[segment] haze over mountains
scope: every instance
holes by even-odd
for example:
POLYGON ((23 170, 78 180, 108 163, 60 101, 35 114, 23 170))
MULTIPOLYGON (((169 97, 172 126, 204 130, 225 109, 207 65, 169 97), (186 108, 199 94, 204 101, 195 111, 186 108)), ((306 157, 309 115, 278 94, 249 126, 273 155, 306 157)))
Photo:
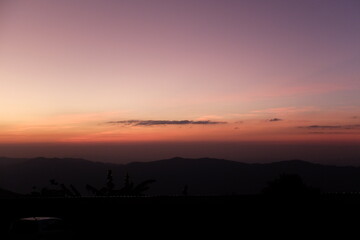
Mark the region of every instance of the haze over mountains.
POLYGON ((299 160, 284 161, 265 164, 251 164, 212 158, 188 159, 177 157, 175 158, 150 162, 137 162, 126 164, 116 164, 93 162, 81 159, 64 158, 66 159, 54 158, 14 159, 6 158, 0 158, 0 188, 22 193, 31 193, 33 185, 38 188, 51 187, 49 180, 54 178, 58 183, 72 184, 85 195, 89 194, 85 189, 86 183, 101 188, 106 182, 107 171, 111 169, 116 187, 121 187, 124 181, 124 177, 128 173, 131 179, 136 183, 149 179, 153 179, 157 181, 151 185, 150 189, 147 193, 151 195, 158 195, 181 194, 184 186, 188 185, 188 194, 193 195, 220 195, 243 194, 253 194, 260 193, 267 183, 283 173, 300 175, 306 184, 320 189, 324 192, 347 192, 360 191, 360 167, 330 166, 316 164, 299 160))
POLYGON ((58 143, 48 143, 0 144, 0 156, 5 156, 15 158, 34 158, 39 156, 67 158, 80 158, 92 161, 107 162, 124 164, 134 162, 146 162, 155 161, 161 159, 168 159, 179 155, 185 158, 201 158, 205 156, 209 156, 220 159, 225 159, 250 163, 268 163, 293 159, 300 159, 311 162, 323 164, 360 166, 360 144, 322 142, 321 144, 308 143, 274 142, 242 142, 238 143, 228 142, 220 142, 216 141, 212 142, 201 141, 193 142, 173 142, 155 142, 117 143, 78 143, 74 144, 58 143))

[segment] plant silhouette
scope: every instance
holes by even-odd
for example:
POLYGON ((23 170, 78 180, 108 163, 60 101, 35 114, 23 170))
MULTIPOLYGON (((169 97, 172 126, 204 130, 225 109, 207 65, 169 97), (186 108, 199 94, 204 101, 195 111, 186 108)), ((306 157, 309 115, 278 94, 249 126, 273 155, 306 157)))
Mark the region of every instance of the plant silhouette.
POLYGON ((49 180, 51 187, 44 187, 39 191, 37 191, 37 187, 35 185, 32 189, 32 192, 29 194, 32 196, 51 197, 81 197, 81 195, 77 189, 72 185, 70 185, 70 189, 64 184, 59 184, 55 179, 51 179, 49 180))
POLYGON ((316 194, 320 192, 318 189, 308 186, 305 184, 300 176, 296 174, 281 174, 279 177, 269 182, 267 186, 263 189, 263 193, 267 195, 282 196, 291 196, 308 195, 312 195, 316 194))
POLYGON ((113 181, 112 172, 113 171, 109 170, 108 169, 106 186, 102 187, 101 189, 97 189, 97 188, 88 184, 86 185, 86 189, 90 192, 96 196, 143 196, 145 191, 149 190, 149 185, 155 182, 155 180, 153 179, 146 180, 136 185, 131 181, 128 172, 126 175, 124 179, 124 185, 123 187, 119 189, 115 189, 115 185, 113 181))

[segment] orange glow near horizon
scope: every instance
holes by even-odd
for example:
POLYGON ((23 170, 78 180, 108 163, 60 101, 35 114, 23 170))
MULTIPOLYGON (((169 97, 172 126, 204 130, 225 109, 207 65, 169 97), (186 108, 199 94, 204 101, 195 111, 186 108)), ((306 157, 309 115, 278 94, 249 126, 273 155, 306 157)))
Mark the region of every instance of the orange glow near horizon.
POLYGON ((360 138, 360 29, 357 24, 360 20, 358 1, 235 1, 231 0, 213 1, 206 0, 192 1, 150 1, 146 0, 130 1, 47 1, 43 0, 19 1, 1 1, 0 28, 0 144, 13 143, 68 143, 205 142, 277 141, 286 142, 339 142, 359 144, 360 138))
POLYGON ((231 115, 223 117, 218 116, 198 117, 196 121, 211 121, 220 124, 175 124, 145 125, 108 123, 122 115, 123 121, 126 113, 113 112, 86 114, 68 114, 50 117, 30 123, 20 123, 1 127, 0 143, 58 142, 62 143, 103 142, 152 142, 169 141, 173 142, 194 141, 219 141, 228 142, 251 141, 274 141, 309 142, 333 141, 360 142, 360 126, 356 117, 351 117, 352 109, 343 109, 336 111, 319 112, 315 107, 296 108, 288 107, 255 110, 248 113, 231 115))

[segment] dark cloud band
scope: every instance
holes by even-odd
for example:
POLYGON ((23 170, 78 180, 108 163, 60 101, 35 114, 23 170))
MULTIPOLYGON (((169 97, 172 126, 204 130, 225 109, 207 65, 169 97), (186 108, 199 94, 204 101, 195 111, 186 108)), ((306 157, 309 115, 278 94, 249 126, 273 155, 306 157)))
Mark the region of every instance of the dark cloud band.
POLYGON ((343 130, 360 129, 360 124, 356 125, 317 125, 303 126, 298 128, 313 130, 317 130, 315 129, 322 130, 334 130, 339 129, 343 130))
POLYGON ((122 121, 111 121, 106 123, 111 124, 129 125, 136 126, 147 126, 166 125, 212 125, 221 124, 225 124, 228 122, 209 121, 210 120, 204 121, 203 121, 183 120, 126 120, 122 121))

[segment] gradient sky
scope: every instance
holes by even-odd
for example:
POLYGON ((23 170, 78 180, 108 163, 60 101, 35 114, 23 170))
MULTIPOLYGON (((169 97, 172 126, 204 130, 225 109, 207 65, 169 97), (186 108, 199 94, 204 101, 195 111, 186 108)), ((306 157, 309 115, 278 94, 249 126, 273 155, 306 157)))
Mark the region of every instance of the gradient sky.
POLYGON ((99 143, 214 142, 283 142, 310 143, 335 142, 340 144, 358 145, 360 141, 360 1, 354 0, 152 0, 0 0, 0 144, 51 143, 71 144, 99 143))

